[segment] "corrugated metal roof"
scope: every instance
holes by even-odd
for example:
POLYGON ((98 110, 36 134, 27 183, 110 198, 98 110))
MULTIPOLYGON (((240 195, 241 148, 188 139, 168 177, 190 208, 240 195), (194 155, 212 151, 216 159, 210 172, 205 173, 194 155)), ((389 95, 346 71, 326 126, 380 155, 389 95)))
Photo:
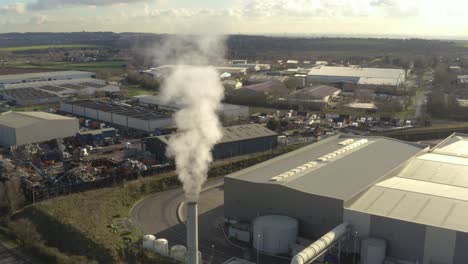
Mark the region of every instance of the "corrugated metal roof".
MULTIPOLYGON (((248 124, 246 125, 242 125, 226 127, 223 128, 223 137, 219 143, 225 143, 243 140, 253 139, 262 137, 275 136, 278 134, 261 125, 257 124, 248 124)), ((163 135, 154 137, 159 139, 163 142, 167 144, 169 139, 170 139, 171 135, 163 135)))
POLYGON ((46 120, 68 120, 75 119, 68 117, 54 114, 43 112, 6 112, 0 114, 0 125, 13 128, 18 128, 27 126, 46 120))
MULTIPOLYGON (((425 153, 411 159, 405 167, 395 176, 384 180, 376 184, 351 203, 345 207, 351 210, 433 226, 460 231, 468 232, 468 184, 468 157, 453 156, 449 154, 425 153)), ((455 136, 452 136, 441 145, 452 145, 455 136)))
POLYGON ((271 181, 272 177, 279 175, 331 153, 340 149, 344 146, 337 144, 348 138, 362 139, 362 137, 347 135, 338 135, 319 142, 246 169, 228 176, 235 179, 267 184, 278 184, 304 192, 344 200, 348 199, 367 188, 425 148, 425 145, 398 141, 393 139, 376 137, 367 137, 368 142, 350 151, 346 152, 340 157, 334 157, 324 162, 319 162, 320 166, 309 168, 291 177, 286 181, 275 182, 271 181))
POLYGON ((369 68, 347 67, 320 66, 311 69, 307 75, 330 76, 352 77, 367 78, 374 78, 395 79, 399 79, 403 77, 406 72, 402 69, 396 69, 374 68, 369 68))
POLYGON ((328 96, 331 96, 340 91, 340 89, 331 86, 323 85, 319 85, 321 86, 308 87, 290 94, 289 96, 288 94, 288 99, 295 98, 307 100, 305 99, 322 99, 328 96))

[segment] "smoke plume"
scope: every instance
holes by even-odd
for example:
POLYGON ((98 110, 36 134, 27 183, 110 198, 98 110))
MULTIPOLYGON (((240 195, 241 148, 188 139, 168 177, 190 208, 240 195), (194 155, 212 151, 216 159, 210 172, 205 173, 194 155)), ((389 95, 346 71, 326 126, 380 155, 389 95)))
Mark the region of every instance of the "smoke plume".
POLYGON ((216 53, 213 48, 222 46, 220 39, 195 37, 191 42, 186 38, 175 42, 171 39, 172 44, 168 46, 174 55, 170 60, 176 64, 172 72, 163 84, 161 94, 164 101, 178 104, 181 108, 174 114, 174 120, 177 127, 177 134, 169 139, 167 155, 175 158, 176 168, 178 176, 182 183, 188 201, 197 202, 203 183, 206 181, 209 165, 212 160, 212 148, 222 137, 222 131, 217 113, 224 95, 224 89, 220 81, 218 71, 210 65, 215 55, 222 56, 222 54, 216 53))

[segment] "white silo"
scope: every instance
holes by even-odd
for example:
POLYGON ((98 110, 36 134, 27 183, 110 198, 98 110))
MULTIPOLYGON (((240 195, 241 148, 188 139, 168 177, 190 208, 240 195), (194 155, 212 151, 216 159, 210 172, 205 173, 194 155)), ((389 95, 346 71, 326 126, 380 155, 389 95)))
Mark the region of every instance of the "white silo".
POLYGON ((143 248, 149 250, 153 250, 154 240, 155 242, 156 237, 153 235, 145 235, 143 238, 142 244, 143 248))
POLYGON ((275 255, 288 253, 292 247, 296 242, 298 231, 298 221, 295 219, 287 216, 273 215, 269 215, 267 216, 262 216, 255 218, 253 226, 253 246, 258 250, 275 255))
POLYGON ((168 248, 168 240, 164 239, 161 238, 154 241, 154 251, 159 254, 163 256, 167 256, 169 255, 168 248))
POLYGON ((172 258, 179 261, 184 262, 185 262, 186 258, 186 254, 187 250, 185 246, 181 245, 175 245, 171 247, 170 256, 172 258))
POLYGON ((382 239, 374 238, 366 238, 361 241, 361 263, 364 264, 382 264, 384 261, 386 257, 386 241, 382 239))

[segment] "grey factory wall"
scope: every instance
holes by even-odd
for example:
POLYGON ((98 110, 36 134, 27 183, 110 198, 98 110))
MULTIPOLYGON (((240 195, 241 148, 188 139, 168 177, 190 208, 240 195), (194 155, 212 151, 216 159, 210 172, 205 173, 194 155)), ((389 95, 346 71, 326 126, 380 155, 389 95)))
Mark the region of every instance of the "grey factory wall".
POLYGON ((299 231, 300 235, 311 239, 316 239, 332 229, 342 222, 343 207, 342 201, 330 198, 305 193, 276 184, 268 184, 254 183, 231 178, 225 178, 225 191, 224 196, 225 204, 224 208, 225 217, 242 221, 252 221, 256 216, 261 215, 277 214, 290 216, 299 220, 299 231))
POLYGON ((24 127, 16 129, 16 144, 21 145, 31 143, 46 141, 57 138, 64 138, 74 136, 78 133, 79 129, 79 123, 77 119, 70 119, 66 120, 52 120, 44 121, 24 127))
POLYGON ((455 252, 454 257, 453 264, 464 264, 468 263, 468 234, 466 233, 461 232, 457 232, 456 239, 455 252))
POLYGON ((0 146, 8 147, 16 144, 16 129, 0 125, 0 146))
POLYGON ((390 257, 410 261, 414 261, 418 260, 420 264, 424 257, 425 238, 426 228, 424 225, 383 217, 372 215, 371 220, 370 235, 371 237, 382 238, 387 241, 387 256, 390 257))
POLYGON ((213 153, 214 159, 222 159, 240 155, 251 154, 251 153, 267 151, 272 149, 276 147, 278 143, 277 136, 276 135, 272 136, 266 137, 244 140, 218 144, 214 146, 213 153))

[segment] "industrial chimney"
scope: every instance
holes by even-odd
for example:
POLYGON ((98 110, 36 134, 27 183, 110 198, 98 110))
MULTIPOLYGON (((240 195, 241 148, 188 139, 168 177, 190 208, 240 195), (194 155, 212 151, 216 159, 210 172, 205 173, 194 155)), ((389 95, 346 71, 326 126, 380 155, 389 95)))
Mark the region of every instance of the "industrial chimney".
POLYGON ((198 206, 196 202, 187 202, 187 221, 186 225, 187 229, 187 264, 199 264, 198 249, 198 206))

